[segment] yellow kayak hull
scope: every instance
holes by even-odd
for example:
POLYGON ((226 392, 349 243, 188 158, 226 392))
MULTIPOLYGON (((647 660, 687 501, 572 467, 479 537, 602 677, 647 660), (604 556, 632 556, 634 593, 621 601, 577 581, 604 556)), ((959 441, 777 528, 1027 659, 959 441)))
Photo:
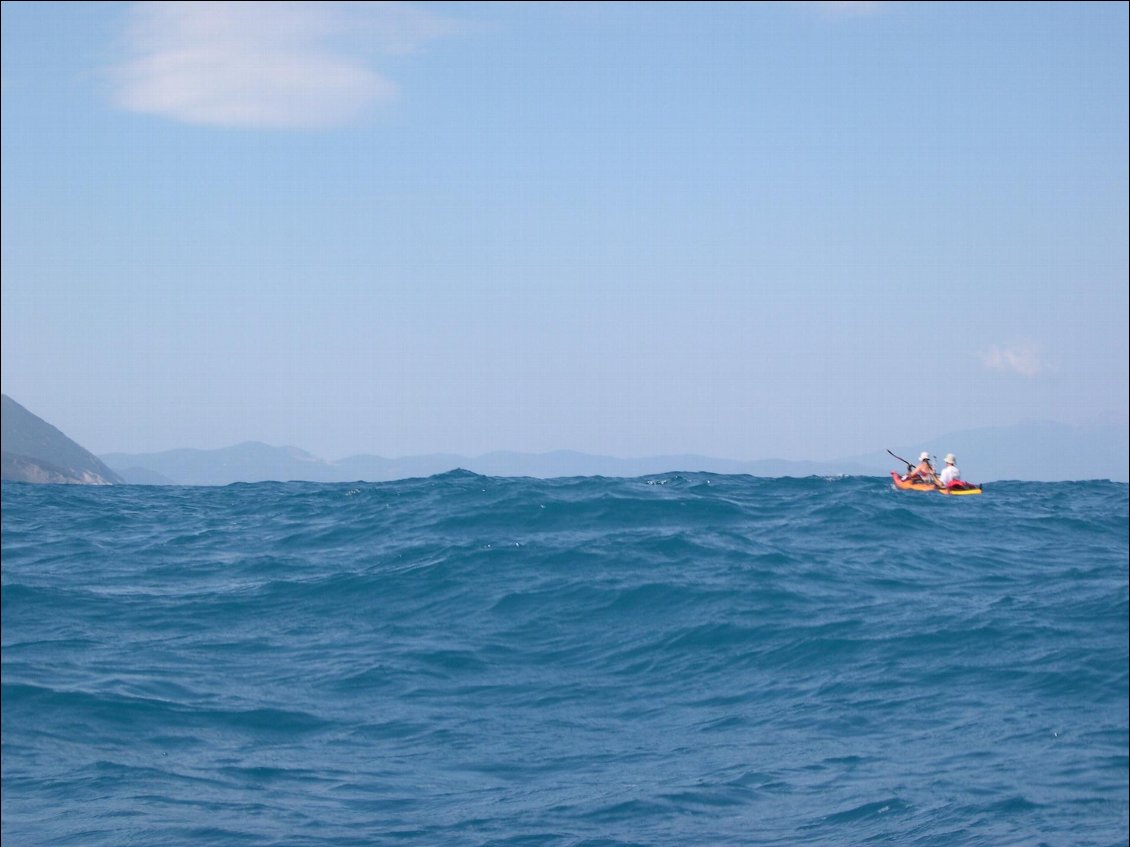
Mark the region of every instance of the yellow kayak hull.
POLYGON ((949 496, 955 496, 978 495, 983 493, 982 487, 967 484, 963 487, 954 487, 950 488, 940 487, 930 483, 919 481, 906 481, 896 472, 891 472, 892 481, 895 487, 900 490, 932 491, 949 496))

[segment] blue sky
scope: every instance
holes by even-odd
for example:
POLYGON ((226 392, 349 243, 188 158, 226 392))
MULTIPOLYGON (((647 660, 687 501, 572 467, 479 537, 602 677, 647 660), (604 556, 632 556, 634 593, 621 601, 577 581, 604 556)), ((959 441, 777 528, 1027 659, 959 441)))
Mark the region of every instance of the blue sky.
POLYGON ((300 446, 324 457, 571 449, 626 457, 689 452, 731 458, 839 458, 962 429, 1044 420, 1087 426, 1128 420, 1128 6, 1124 3, 397 4, 3 3, 2 390, 94 452, 223 447, 249 439, 300 446))

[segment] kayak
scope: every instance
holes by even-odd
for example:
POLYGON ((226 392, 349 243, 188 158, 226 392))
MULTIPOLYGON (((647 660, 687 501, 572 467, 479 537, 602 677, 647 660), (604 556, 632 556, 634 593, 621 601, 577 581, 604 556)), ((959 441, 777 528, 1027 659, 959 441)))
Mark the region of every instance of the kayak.
POLYGON ((919 480, 910 481, 902 479, 900 475, 896 472, 891 472, 892 482, 897 489, 904 490, 931 491, 939 490, 934 484, 919 480))
POLYGON ((897 472, 891 472, 892 481, 895 487, 900 490, 931 491, 950 496, 975 495, 983 494, 982 486, 963 482, 954 484, 950 487, 938 487, 931 483, 918 480, 912 481, 903 480, 897 472))
POLYGON ((917 480, 911 481, 905 480, 896 472, 891 472, 893 485, 900 490, 933 491, 945 495, 954 496, 982 494, 983 490, 981 486, 963 482, 959 482, 947 487, 940 487, 928 482, 917 480))

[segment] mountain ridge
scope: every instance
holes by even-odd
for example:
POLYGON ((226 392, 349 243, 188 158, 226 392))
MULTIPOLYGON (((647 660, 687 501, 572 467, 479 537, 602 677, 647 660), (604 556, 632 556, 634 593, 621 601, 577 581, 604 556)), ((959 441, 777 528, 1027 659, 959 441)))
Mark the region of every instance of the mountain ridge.
MULTIPOLYGON (((774 459, 740 460, 685 454, 622 458, 562 450, 537 453, 494 451, 474 457, 443 453, 391 458, 360 453, 330 462, 297 447, 274 447, 254 441, 214 450, 186 448, 147 454, 108 453, 100 458, 129 481, 144 484, 134 471, 156 474, 182 485, 221 485, 239 482, 304 480, 314 482, 386 481, 415 477, 424 477, 459 469, 490 476, 530 476, 534 477, 599 476, 631 477, 674 472, 707 472, 768 477, 855 475, 883 476, 902 467, 884 450, 824 462, 774 459)), ((936 455, 951 451, 968 460, 965 477, 978 483, 1005 480, 1058 481, 1092 479, 1127 480, 1127 427, 1123 425, 1082 428, 1047 422, 1030 422, 1009 427, 991 427, 968 430, 923 440, 919 445, 899 445, 893 452, 915 458, 923 449, 936 455)))
POLYGON ((94 455, 68 437, 55 427, 32 413, 7 395, 0 396, 0 455, 0 479, 22 482, 103 485, 122 484, 125 480, 94 455))
MULTIPOLYGON (((430 476, 458 469, 491 476, 565 477, 570 476, 632 477, 677 472, 704 472, 772 477, 863 475, 883 476, 902 467, 886 450, 823 461, 769 459, 741 460, 685 454, 622 458, 563 449, 536 454, 498 450, 474 457, 441 453, 391 458, 360 453, 330 462, 298 447, 248 441, 220 449, 179 448, 155 453, 109 453, 97 457, 7 396, 3 395, 3 480, 43 483, 180 485, 223 485, 239 482, 282 481, 340 482, 381 481, 430 476)), ((1011 479, 1041 481, 1108 479, 1125 483, 1129 475, 1126 423, 1078 427, 1044 421, 1030 421, 1007 427, 983 427, 946 434, 911 445, 897 445, 894 454, 915 458, 923 449, 935 455, 954 451, 966 478, 977 483, 1011 479)))
POLYGON ((430 476, 457 469, 490 476, 530 476, 534 477, 591 476, 631 477, 675 471, 698 471, 772 476, 865 473, 863 466, 851 466, 845 471, 840 464, 821 462, 792 462, 781 460, 742 461, 692 455, 621 458, 561 450, 537 454, 498 450, 474 457, 442 453, 393 458, 363 454, 328 462, 296 447, 274 447, 258 442, 246 442, 214 450, 183 448, 148 454, 108 453, 101 458, 129 481, 144 484, 133 471, 141 470, 189 485, 221 485, 239 482, 286 481, 334 482, 381 481, 430 476))

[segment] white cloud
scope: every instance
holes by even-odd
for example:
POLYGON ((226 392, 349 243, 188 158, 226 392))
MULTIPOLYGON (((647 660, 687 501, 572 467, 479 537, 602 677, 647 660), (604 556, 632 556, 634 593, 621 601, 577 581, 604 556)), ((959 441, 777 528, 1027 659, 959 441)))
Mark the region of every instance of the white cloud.
POLYGON ((1035 376, 1045 371, 1046 367, 1042 361, 1038 350, 1033 345, 1024 344, 1006 348, 994 347, 979 353, 982 363, 987 369, 1029 377, 1035 376))
POLYGON ((392 100, 398 94, 395 84, 368 66, 374 55, 411 52, 422 41, 450 31, 450 22, 409 5, 397 3, 210 2, 147 2, 134 5, 125 38, 129 58, 113 70, 114 100, 121 108, 194 124, 271 129, 319 128, 349 123, 379 102, 392 100))

